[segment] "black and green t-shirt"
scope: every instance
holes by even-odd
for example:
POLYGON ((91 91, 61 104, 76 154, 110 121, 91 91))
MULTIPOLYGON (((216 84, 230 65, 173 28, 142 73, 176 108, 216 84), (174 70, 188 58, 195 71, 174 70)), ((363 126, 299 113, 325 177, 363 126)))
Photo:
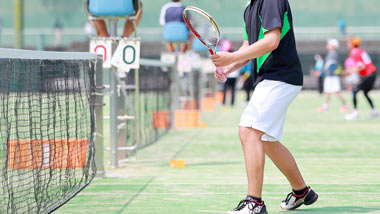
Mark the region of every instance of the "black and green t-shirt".
POLYGON ((255 85, 265 79, 270 80, 281 81, 290 84, 300 86, 303 84, 303 74, 296 47, 294 35, 291 9, 288 0, 252 0, 247 6, 244 15, 246 35, 245 33, 245 39, 249 41, 249 45, 253 44, 264 37, 264 33, 277 28, 281 28, 282 33, 280 42, 278 48, 267 54, 256 59, 252 60, 255 85))

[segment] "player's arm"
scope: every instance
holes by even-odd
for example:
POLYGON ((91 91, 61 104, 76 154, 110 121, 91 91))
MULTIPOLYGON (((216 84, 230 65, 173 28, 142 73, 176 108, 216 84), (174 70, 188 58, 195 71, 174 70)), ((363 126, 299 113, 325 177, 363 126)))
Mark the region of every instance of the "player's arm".
MULTIPOLYGON (((241 68, 250 62, 248 61, 250 60, 239 60, 225 67, 224 68, 224 74, 220 74, 217 72, 215 72, 215 78, 219 81, 223 81, 224 78, 230 73, 241 68)), ((249 47, 249 44, 247 40, 244 40, 244 41, 242 45, 239 49, 238 51, 242 50, 249 47)))
MULTIPOLYGON (((233 71, 237 70, 241 68, 247 64, 248 64, 250 60, 240 60, 238 61, 237 61, 231 64, 225 68, 225 72, 229 72, 227 74, 233 71)), ((238 51, 240 51, 249 47, 249 44, 247 40, 245 40, 242 45, 239 49, 238 51)))
POLYGON ((237 51, 231 53, 225 52, 219 52, 212 56, 210 56, 212 60, 215 65, 220 67, 225 66, 241 61, 245 62, 250 60, 264 55, 276 49, 280 43, 281 35, 281 28, 275 28, 275 29, 268 31, 264 34, 264 38, 245 48, 241 48, 237 51))

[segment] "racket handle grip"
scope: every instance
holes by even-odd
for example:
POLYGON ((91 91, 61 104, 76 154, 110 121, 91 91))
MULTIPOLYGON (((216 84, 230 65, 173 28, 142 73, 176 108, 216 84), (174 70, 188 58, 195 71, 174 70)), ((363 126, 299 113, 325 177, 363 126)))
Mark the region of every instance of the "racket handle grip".
POLYGON ((223 78, 222 82, 226 82, 227 79, 225 75, 224 74, 224 69, 220 67, 216 67, 216 69, 217 73, 223 75, 223 78))

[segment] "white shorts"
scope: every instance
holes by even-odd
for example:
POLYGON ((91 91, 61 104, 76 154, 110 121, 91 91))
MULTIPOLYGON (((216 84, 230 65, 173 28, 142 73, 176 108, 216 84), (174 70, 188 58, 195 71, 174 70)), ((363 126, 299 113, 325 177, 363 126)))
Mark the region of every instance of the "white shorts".
POLYGON ((326 76, 324 80, 324 92, 327 93, 335 93, 341 91, 341 87, 340 78, 337 76, 326 76))
POLYGON ((254 91, 249 103, 243 113, 240 120, 239 126, 244 127, 249 127, 264 132, 262 139, 264 141, 269 141, 273 142, 278 141, 282 138, 282 134, 287 110, 289 105, 301 90, 302 86, 297 86, 278 81, 264 80, 257 85, 254 91))

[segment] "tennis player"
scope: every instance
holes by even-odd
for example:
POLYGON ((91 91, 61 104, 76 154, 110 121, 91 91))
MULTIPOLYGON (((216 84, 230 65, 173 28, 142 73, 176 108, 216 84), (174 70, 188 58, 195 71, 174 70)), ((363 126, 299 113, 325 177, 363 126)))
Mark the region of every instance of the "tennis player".
POLYGON ((363 90, 365 96, 371 108, 371 112, 368 118, 371 119, 378 118, 379 114, 374 105, 372 100, 369 96, 369 92, 373 89, 376 79, 376 68, 367 52, 360 48, 361 40, 357 37, 353 37, 348 40, 347 47, 350 51, 350 56, 354 61, 355 65, 353 71, 359 73, 360 79, 359 83, 353 90, 353 102, 354 108, 352 112, 345 117, 346 120, 354 120, 359 119, 359 112, 357 109, 357 93, 362 90, 363 90))
MULTIPOLYGON (((305 182, 292 155, 284 145, 280 143, 282 135, 286 112, 289 105, 301 90, 303 82, 303 75, 296 47, 293 29, 291 8, 287 0, 253 0, 248 3, 244 13, 245 25, 245 40, 239 50, 231 53, 227 52, 220 52, 210 57, 216 66, 224 67, 226 75, 252 61, 255 85, 255 89, 248 105, 242 114, 239 126, 239 134, 243 150, 248 181, 248 194, 230 214, 267 214, 266 207, 261 197, 262 193, 265 154, 269 157, 289 181, 292 190, 280 205, 283 209, 292 210, 304 204, 308 206, 317 200, 318 196, 305 182)), ((215 72, 216 80, 221 81, 224 77, 215 72)))
POLYGON ((348 108, 344 99, 341 93, 342 88, 341 85, 340 78, 337 73, 339 69, 339 55, 337 50, 339 47, 339 41, 335 39, 328 39, 326 46, 326 48, 328 51, 327 55, 325 59, 324 67, 323 71, 325 75, 324 83, 325 103, 316 110, 319 112, 323 112, 328 110, 329 103, 331 95, 335 94, 342 103, 342 107, 340 108, 340 112, 346 112, 348 108))

